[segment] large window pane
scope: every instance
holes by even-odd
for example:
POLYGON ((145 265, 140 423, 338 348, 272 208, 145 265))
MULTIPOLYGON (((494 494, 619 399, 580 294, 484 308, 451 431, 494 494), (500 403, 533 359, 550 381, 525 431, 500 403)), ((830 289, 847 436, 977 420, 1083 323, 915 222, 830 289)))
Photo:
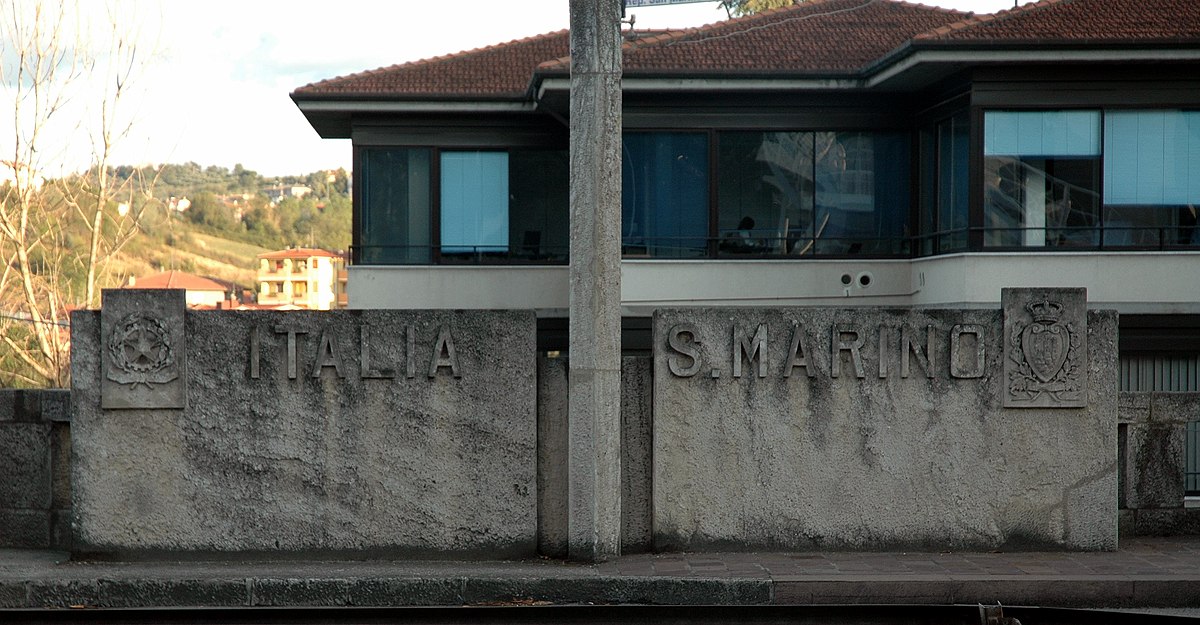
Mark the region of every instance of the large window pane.
POLYGON ((989 111, 985 113, 984 176, 984 245, 990 247, 1094 246, 1098 243, 1100 146, 1099 141, 1100 115, 1098 111, 989 111))
POLYGON ((821 254, 894 254, 906 251, 904 239, 909 209, 909 165, 910 151, 907 135, 895 133, 849 132, 819 132, 815 134, 816 230, 816 253, 821 254))
POLYGON ((430 261, 430 150, 423 148, 370 148, 363 151, 364 167, 360 213, 360 227, 357 262, 365 264, 389 264, 426 263, 430 261))
POLYGON ((1200 112, 1169 111, 1115 111, 1106 113, 1104 127, 1105 246, 1200 245, 1200 232, 1197 228, 1197 208, 1200 204, 1200 112))
POLYGON ((813 163, 812 152, 813 132, 730 132, 720 134, 718 152, 718 229, 720 237, 719 251, 722 256, 811 253, 814 230, 813 163))
POLYGON ((525 150, 510 152, 509 167, 509 183, 510 249, 513 257, 526 260, 567 261, 569 245, 569 159, 565 150, 525 150))
POLYGON ((624 252, 629 255, 643 254, 658 257, 699 257, 707 254, 708 220, 708 180, 707 135, 695 133, 645 133, 625 133, 623 141, 622 194, 622 233, 624 252))
POLYGON ((936 125, 937 143, 937 229, 934 238, 934 249, 939 252, 962 250, 967 247, 967 230, 969 222, 969 116, 964 112, 936 125))
POLYGON ((509 203, 508 184, 508 154, 504 152, 442 152, 440 161, 441 171, 440 234, 442 255, 453 254, 501 253, 508 251, 508 207, 509 203))

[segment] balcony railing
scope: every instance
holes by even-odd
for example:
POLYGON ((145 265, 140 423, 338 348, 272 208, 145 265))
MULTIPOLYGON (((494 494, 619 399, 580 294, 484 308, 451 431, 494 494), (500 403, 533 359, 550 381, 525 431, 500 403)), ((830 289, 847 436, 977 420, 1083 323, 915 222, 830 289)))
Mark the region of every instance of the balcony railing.
MULTIPOLYGON (((622 243, 622 254, 625 259, 707 259, 730 260, 775 259, 884 259, 920 257, 967 251, 1035 251, 1058 252, 1087 251, 1155 251, 1200 250, 1200 226, 1085 226, 1081 227, 1017 228, 964 228, 932 232, 913 237, 823 236, 760 236, 755 233, 730 233, 720 237, 628 237, 622 243), (983 241, 982 246, 971 247, 971 241, 983 241)), ((562 265, 568 262, 567 249, 541 247, 537 250, 483 246, 444 246, 360 245, 351 249, 353 265, 562 265)))

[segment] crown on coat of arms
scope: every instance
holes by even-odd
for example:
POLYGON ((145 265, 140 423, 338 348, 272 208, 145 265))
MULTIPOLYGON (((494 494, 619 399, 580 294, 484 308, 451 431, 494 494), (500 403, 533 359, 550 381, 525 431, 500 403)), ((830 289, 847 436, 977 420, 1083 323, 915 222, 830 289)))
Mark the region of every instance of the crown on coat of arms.
POLYGON ((1034 322, 1048 324, 1052 324, 1058 321, 1062 314, 1064 306, 1060 303, 1043 300, 1028 303, 1026 307, 1032 316, 1034 322))

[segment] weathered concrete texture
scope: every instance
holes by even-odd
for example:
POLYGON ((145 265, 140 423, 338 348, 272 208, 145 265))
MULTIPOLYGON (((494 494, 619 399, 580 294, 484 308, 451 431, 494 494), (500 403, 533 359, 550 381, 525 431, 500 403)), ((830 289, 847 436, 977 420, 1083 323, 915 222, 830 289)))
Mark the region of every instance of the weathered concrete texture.
POLYGON ((660 310, 654 319, 654 536, 657 549, 901 549, 1026 548, 1109 550, 1117 546, 1117 467, 1116 458, 1117 320, 1114 312, 1088 313, 1088 408, 1003 408, 1002 324, 1000 311, 842 309, 660 310))
POLYGON ((538 403, 537 407, 538 429, 537 445, 538 453, 537 485, 538 489, 538 552, 545 556, 565 558, 568 552, 567 529, 568 521, 567 498, 568 489, 567 474, 568 452, 568 395, 567 362, 565 358, 550 358, 538 355, 538 403))
POLYGON ((51 484, 50 423, 0 422, 0 477, 0 508, 48 509, 51 502, 51 484))
POLYGON ((402 556, 461 557, 533 555, 536 546, 535 421, 535 329, 533 313, 513 311, 378 311, 274 312, 187 311, 187 409, 102 411, 98 389, 102 346, 97 313, 77 312, 72 320, 74 503, 77 552, 129 557, 186 553, 336 554, 351 557, 402 556))
POLYGON ((624 357, 622 361, 621 424, 621 553, 635 553, 649 551, 652 547, 652 492, 653 474, 652 451, 652 359, 648 357, 624 357))
POLYGON ((1200 415, 1200 392, 1122 392, 1119 396, 1120 425, 1118 441, 1118 454, 1120 471, 1121 535, 1164 535, 1200 533, 1200 509, 1184 509, 1186 428, 1188 423, 1200 415))
POLYGON ((69 514, 70 499, 69 428, 69 392, 64 390, 0 390, 0 514, 0 548, 64 548, 70 544, 70 526, 63 513, 69 514))
POLYGON ((571 52, 570 147, 570 352, 568 541, 570 557, 593 562, 620 553, 620 370, 621 344, 621 63, 622 45, 620 0, 570 0, 571 52))
POLYGON ((1124 454, 1124 508, 1178 508, 1183 507, 1185 479, 1185 427, 1180 424, 1129 424, 1124 426, 1126 431, 1124 454))

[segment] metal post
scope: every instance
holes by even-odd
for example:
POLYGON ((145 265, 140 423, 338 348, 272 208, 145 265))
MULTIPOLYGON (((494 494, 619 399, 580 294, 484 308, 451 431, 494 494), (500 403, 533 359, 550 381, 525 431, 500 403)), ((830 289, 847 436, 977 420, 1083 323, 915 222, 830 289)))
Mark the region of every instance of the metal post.
POLYGON ((621 0, 570 0, 571 61, 570 142, 571 261, 570 266, 568 552, 571 559, 595 563, 620 552, 620 367, 621 345, 620 285, 621 113, 621 0))

